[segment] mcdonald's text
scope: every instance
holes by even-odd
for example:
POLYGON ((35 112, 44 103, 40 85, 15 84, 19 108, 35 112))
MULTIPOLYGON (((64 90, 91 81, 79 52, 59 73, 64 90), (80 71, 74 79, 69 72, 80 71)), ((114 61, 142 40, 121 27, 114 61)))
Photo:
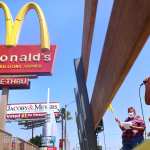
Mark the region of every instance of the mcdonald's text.
POLYGON ((0 46, 0 74, 10 74, 8 75, 17 74, 27 74, 46 75, 50 75, 52 72, 53 65, 54 63, 54 59, 55 55, 56 45, 52 45, 50 48, 50 50, 41 50, 40 46, 34 45, 18 45, 20 46, 12 47, 0 46))

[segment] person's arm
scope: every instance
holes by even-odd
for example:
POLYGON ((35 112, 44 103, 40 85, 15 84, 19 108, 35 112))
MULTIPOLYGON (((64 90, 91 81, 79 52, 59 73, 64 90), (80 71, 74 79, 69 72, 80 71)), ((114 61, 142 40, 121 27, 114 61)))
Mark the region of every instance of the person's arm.
POLYGON ((125 129, 121 124, 120 120, 117 118, 115 118, 115 120, 118 124, 118 126, 119 126, 121 130, 125 130, 125 129))
POLYGON ((144 127, 140 127, 133 125, 129 126, 133 129, 142 131, 146 128, 144 127))
POLYGON ((125 129, 121 124, 120 122, 119 124, 118 124, 121 130, 125 130, 125 129))

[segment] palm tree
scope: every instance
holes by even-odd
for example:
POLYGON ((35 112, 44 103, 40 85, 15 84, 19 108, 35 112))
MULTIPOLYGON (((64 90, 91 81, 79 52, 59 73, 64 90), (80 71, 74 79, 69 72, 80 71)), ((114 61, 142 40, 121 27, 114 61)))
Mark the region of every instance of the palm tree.
POLYGON ((70 112, 66 110, 66 106, 65 104, 65 108, 61 108, 60 113, 61 111, 61 116, 62 130, 62 140, 64 141, 64 145, 65 149, 66 150, 66 141, 67 127, 67 121, 72 120, 72 117, 70 112), (64 123, 65 120, 65 125, 64 123))

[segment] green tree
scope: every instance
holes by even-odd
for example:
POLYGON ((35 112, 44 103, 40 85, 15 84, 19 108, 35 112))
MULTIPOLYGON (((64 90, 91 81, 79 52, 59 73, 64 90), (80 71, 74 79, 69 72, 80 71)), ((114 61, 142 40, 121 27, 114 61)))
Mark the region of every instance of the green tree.
POLYGON ((29 142, 39 147, 41 146, 42 136, 40 135, 41 136, 36 136, 30 139, 29 142))

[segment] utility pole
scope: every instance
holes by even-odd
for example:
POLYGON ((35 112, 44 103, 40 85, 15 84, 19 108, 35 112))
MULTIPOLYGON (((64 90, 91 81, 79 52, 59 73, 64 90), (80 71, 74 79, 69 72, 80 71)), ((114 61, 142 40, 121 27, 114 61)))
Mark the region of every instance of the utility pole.
POLYGON ((64 133, 64 137, 65 141, 64 146, 65 150, 66 150, 66 145, 67 133, 67 109, 66 111, 67 105, 65 105, 65 127, 64 131, 65 129, 64 133))

